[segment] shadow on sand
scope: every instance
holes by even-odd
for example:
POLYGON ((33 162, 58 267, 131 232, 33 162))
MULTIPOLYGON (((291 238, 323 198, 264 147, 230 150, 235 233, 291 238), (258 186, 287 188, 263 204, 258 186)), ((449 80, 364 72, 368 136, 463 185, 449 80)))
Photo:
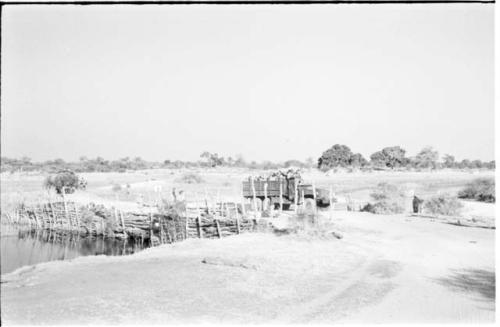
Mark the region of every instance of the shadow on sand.
POLYGON ((435 279, 438 283, 455 291, 460 292, 465 292, 473 294, 479 297, 480 300, 495 303, 495 272, 477 269, 466 269, 462 270, 453 270, 449 276, 435 279))

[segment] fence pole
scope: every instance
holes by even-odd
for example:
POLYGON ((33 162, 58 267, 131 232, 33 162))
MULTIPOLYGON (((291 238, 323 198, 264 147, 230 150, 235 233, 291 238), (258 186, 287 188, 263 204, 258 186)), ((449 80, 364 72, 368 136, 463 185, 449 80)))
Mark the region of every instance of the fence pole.
POLYGON ((298 210, 298 191, 297 182, 294 178, 294 208, 295 206, 294 210, 296 214, 298 210))
MULTIPOLYGON (((68 209, 67 210, 66 196, 65 191, 63 186, 62 189, 62 194, 64 207, 65 213, 66 218, 68 219, 68 222, 71 226, 71 220, 69 216, 68 209)), ((62 226, 64 223, 64 221, 62 221, 62 226)))
POLYGON ((153 217, 152 212, 150 207, 149 209, 150 226, 150 244, 152 247, 153 233, 153 217))
POLYGON ((38 207, 38 205, 34 207, 34 215, 36 220, 36 224, 38 228, 42 227, 40 225, 36 211, 38 207))
POLYGON ((280 210, 280 214, 283 210, 283 186, 281 180, 281 175, 278 180, 279 182, 279 200, 280 210))
POLYGON ((236 210, 235 215, 236 224, 237 230, 237 234, 240 234, 240 230, 239 217, 237 205, 236 201, 234 204, 236 210))
MULTIPOLYGON (((266 181, 264 184, 264 199, 262 207, 262 211, 264 211, 264 204, 266 203, 267 197, 267 191, 268 185, 266 181)), ((267 211, 267 208, 266 209, 267 211)))
POLYGON ((253 196, 253 204, 254 212, 257 212, 257 206, 256 193, 254 181, 253 176, 250 177, 252 190, 253 196))
POLYGON ((203 238, 202 232, 201 219, 201 214, 199 206, 197 204, 197 225, 199 238, 203 238))
POLYGON ((80 227, 80 221, 78 209, 77 205, 74 201, 73 205, 74 203, 74 210, 76 218, 76 224, 77 224, 76 228, 78 231, 79 233, 80 227))
POLYGON ((120 215, 121 221, 123 232, 126 238, 128 238, 127 232, 126 232, 124 220, 123 213, 120 209, 120 213, 119 211, 120 215))
POLYGON ((215 220, 218 236, 218 238, 221 238, 221 234, 219 220, 217 219, 213 219, 215 220))
POLYGON ((189 225, 189 218, 187 213, 187 209, 184 213, 185 213, 185 240, 188 239, 189 225))

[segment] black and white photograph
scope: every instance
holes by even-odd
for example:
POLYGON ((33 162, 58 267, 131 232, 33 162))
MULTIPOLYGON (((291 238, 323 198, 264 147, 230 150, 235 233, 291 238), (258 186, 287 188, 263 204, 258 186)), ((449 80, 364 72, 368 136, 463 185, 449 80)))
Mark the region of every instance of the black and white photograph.
POLYGON ((232 324, 301 325, 348 324, 494 324, 496 315, 495 224, 495 1, 391 1, 269 1, 265 0, 169 1, 5 1, 1 2, 0 193, 0 325, 127 325, 232 324))

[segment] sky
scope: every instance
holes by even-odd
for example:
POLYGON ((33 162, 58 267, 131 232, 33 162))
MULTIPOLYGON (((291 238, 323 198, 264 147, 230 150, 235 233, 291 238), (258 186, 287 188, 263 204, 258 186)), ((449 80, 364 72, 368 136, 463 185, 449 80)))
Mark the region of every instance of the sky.
POLYGON ((367 157, 386 146, 401 145, 410 157, 426 146, 432 146, 442 154, 449 153, 460 159, 494 160, 494 4, 332 5, 299 5, 271 5, 107 6, 6 6, 2 8, 1 155, 9 157, 27 156, 36 161, 59 158, 75 161, 81 156, 111 159, 139 156, 147 160, 197 160, 204 150, 226 156, 242 155, 246 160, 281 160, 315 158, 334 144, 344 144, 367 157))

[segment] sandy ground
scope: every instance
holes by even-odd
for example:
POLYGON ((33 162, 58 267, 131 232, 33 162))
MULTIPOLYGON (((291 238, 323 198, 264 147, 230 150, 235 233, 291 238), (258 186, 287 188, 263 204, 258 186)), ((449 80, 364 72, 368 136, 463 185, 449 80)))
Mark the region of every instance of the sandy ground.
POLYGON ((189 240, 185 242, 153 248, 129 257, 86 257, 64 262, 50 262, 20 269, 2 277, 1 292, 2 320, 3 324, 156 323, 315 323, 348 322, 352 323, 405 322, 461 323, 494 322, 495 308, 494 230, 489 229, 460 227, 426 219, 401 215, 382 216, 356 212, 333 212, 335 228, 344 238, 313 238, 304 234, 280 236, 261 233, 252 233, 215 240, 189 240))

